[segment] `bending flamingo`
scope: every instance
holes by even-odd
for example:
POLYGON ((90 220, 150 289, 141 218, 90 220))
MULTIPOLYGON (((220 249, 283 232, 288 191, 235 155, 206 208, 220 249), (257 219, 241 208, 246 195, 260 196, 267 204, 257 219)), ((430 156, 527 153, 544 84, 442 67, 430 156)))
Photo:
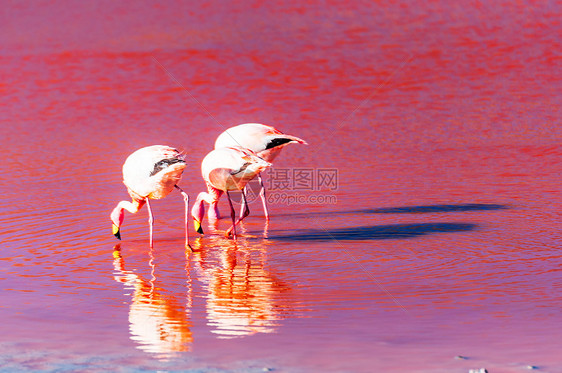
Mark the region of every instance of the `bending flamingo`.
POLYGON ((160 199, 165 197, 176 187, 183 196, 185 204, 185 220, 186 246, 189 247, 188 224, 188 211, 189 197, 178 185, 186 165, 182 155, 175 149, 167 146, 155 145, 138 149, 127 158, 123 166, 123 181, 133 202, 125 201, 120 201, 111 213, 110 217, 113 224, 113 234, 121 240, 120 229, 124 219, 124 209, 133 214, 138 212, 146 203, 149 215, 150 237, 150 247, 153 247, 153 225, 154 221, 149 201, 151 199, 160 199))
MULTIPOLYGON (((232 146, 240 146, 251 150, 267 162, 271 163, 279 154, 282 148, 292 143, 298 143, 307 145, 306 141, 294 136, 284 134, 273 127, 257 123, 248 123, 235 126, 228 129, 219 135, 215 143, 215 149, 232 146)), ((261 175, 257 174, 260 185, 260 195, 266 219, 269 219, 265 193, 265 189, 261 175)))
POLYGON ((210 204, 210 211, 211 218, 216 218, 217 208, 218 201, 223 193, 226 193, 230 207, 231 212, 232 226, 226 231, 225 236, 228 237, 232 234, 234 239, 236 239, 236 225, 250 214, 246 198, 243 190, 247 183, 257 175, 271 165, 256 155, 250 150, 240 147, 225 147, 211 151, 203 160, 201 168, 203 178, 207 185, 208 192, 202 192, 198 195, 195 203, 192 209, 192 216, 194 220, 195 228, 198 233, 203 234, 201 223, 205 214, 205 210, 203 202, 210 204), (240 190, 243 198, 243 208, 239 218, 235 220, 235 213, 229 191, 240 190))

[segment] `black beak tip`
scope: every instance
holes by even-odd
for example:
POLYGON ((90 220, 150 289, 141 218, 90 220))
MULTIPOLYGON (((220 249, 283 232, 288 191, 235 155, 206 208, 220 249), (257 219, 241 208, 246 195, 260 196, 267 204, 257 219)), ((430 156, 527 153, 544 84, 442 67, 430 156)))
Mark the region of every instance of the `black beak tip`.
POLYGON ((202 234, 204 234, 203 230, 201 226, 199 226, 198 230, 197 228, 197 233, 204 235, 202 234))
POLYGON ((121 240, 121 236, 119 230, 118 232, 113 235, 118 239, 121 240))

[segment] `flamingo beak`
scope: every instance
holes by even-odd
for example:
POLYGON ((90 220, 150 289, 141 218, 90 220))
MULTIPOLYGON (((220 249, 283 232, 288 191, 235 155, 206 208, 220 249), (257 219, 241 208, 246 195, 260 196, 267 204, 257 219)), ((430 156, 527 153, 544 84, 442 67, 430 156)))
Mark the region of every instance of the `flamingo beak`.
POLYGON ((194 219, 194 226, 196 231, 200 234, 204 234, 204 233, 201 226, 201 222, 198 222, 200 221, 194 219))
POLYGON ((117 225, 113 224, 112 225, 112 230, 113 234, 117 239, 121 240, 120 231, 119 227, 117 225))

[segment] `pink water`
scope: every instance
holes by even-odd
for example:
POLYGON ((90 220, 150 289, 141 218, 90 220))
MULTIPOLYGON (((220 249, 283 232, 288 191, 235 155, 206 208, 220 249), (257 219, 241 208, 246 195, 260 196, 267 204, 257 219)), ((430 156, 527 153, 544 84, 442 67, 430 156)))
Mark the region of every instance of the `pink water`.
MULTIPOLYGON (((554 2, 445 2, 378 4, 374 2, 314 2, 295 6, 272 2, 242 4, 132 1, 83 4, 66 1, 24 3, 6 2, 0 14, 0 134, 2 141, 0 227, 0 371, 106 371, 313 372, 464 372, 485 367, 490 372, 522 372, 532 365, 542 372, 561 372, 562 309, 561 198, 561 5, 554 2), (148 248, 147 210, 126 217, 120 248, 111 233, 109 213, 118 201, 127 197, 119 169, 129 153, 145 145, 168 144, 187 152, 189 164, 180 185, 194 198, 204 187, 198 165, 225 127, 243 122, 263 122, 308 140, 310 146, 290 145, 276 161, 275 170, 337 170, 337 182, 329 188, 299 184, 272 191, 271 220, 266 227, 259 201, 254 201, 237 244, 213 234, 194 240, 194 254, 183 248, 183 201, 177 192, 152 204, 156 219, 154 250, 148 248), (302 196, 299 203, 288 205, 287 199, 302 196)), ((220 221, 219 230, 227 229, 228 221, 220 221)))

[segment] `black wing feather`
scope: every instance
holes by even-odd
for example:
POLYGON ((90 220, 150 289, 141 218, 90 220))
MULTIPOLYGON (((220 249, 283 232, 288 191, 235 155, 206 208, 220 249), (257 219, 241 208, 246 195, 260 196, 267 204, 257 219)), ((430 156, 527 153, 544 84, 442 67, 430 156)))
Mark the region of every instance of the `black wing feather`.
POLYGON ((185 163, 185 161, 181 159, 177 158, 170 158, 168 159, 164 159, 158 162, 154 165, 154 168, 150 174, 150 176, 152 176, 156 174, 162 170, 170 166, 171 165, 178 163, 185 163))
POLYGON ((271 140, 267 143, 266 150, 269 149, 294 141, 295 140, 293 140, 286 138, 275 138, 271 140))

